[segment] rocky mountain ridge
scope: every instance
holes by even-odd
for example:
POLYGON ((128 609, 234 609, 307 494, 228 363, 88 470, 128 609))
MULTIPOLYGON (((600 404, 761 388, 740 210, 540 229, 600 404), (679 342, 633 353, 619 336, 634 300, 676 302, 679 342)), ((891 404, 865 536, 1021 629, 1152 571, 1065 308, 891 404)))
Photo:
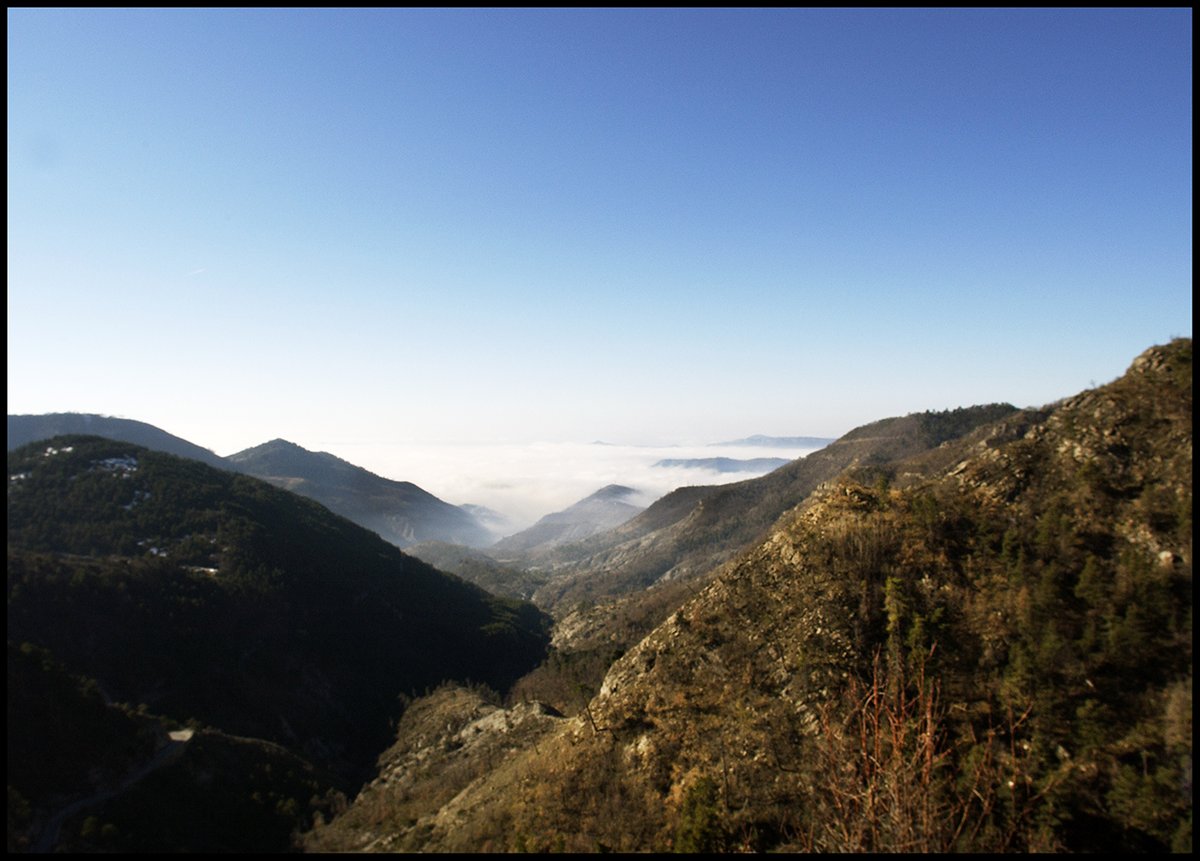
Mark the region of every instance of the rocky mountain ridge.
POLYGON ((562 616, 580 602, 614 598, 674 579, 693 579, 708 574, 768 528, 774 520, 818 486, 853 465, 883 464, 931 449, 1017 410, 1010 405, 1000 404, 881 420, 853 431, 831 444, 762 477, 713 487, 686 487, 670 493, 621 526, 574 544, 565 544, 529 563, 548 573, 548 583, 535 593, 534 601, 562 616))
POLYGON ((451 800, 406 794, 415 828, 387 818, 394 800, 384 785, 374 786, 355 802, 356 820, 336 820, 320 839, 324 848, 369 832, 376 844, 442 852, 490 848, 583 851, 735 850, 906 851, 1191 850, 1191 341, 1181 340, 1144 352, 1121 379, 1040 410, 1011 412, 911 458, 882 463, 863 458, 813 488, 752 547, 724 565, 702 589, 612 665, 595 697, 579 712, 455 787, 451 800))

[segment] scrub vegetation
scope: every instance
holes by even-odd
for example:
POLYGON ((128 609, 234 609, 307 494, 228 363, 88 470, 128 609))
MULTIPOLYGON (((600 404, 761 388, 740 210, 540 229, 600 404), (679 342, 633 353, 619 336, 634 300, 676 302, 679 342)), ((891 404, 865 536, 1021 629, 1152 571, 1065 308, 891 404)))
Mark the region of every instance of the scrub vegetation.
POLYGON ((545 614, 434 570, 312 503, 250 479, 96 438, 64 438, 19 451, 9 459, 9 849, 32 849, 53 811, 159 754, 165 729, 190 723, 203 732, 181 748, 182 758, 65 822, 58 847, 96 849, 277 847, 327 851, 765 851, 874 852, 1191 851, 1192 841, 1192 560, 1191 340, 1148 349, 1119 380, 1036 410, 989 406, 880 421, 760 480, 673 494, 618 528, 557 551, 538 591, 559 616, 552 647, 545 614), (195 819, 174 825, 166 797, 241 824, 204 843, 195 819), (231 788, 220 803, 195 787, 215 774, 231 788), (41 767, 22 751, 50 751, 41 767), (259 813, 238 820, 228 805, 259 813))

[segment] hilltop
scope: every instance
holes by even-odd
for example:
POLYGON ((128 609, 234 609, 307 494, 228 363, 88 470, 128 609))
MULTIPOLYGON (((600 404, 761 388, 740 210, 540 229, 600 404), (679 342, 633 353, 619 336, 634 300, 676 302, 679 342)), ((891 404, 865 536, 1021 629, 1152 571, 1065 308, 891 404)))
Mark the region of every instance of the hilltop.
POLYGON ((326 452, 312 452, 286 440, 276 439, 226 457, 231 468, 315 500, 337 513, 375 532, 400 548, 423 541, 447 541, 477 548, 491 543, 491 534, 467 511, 449 504, 409 482, 386 479, 326 452))
POLYGON ((527 563, 557 546, 581 540, 616 527, 643 511, 643 507, 629 501, 637 496, 637 491, 626 486, 613 484, 603 488, 563 510, 546 515, 529 528, 496 542, 487 552, 499 559, 518 558, 527 563))
POLYGON ((196 460, 216 468, 228 468, 226 461, 210 450, 144 422, 93 414, 67 413, 33 415, 7 415, 7 450, 12 451, 30 443, 64 435, 94 435, 136 444, 146 448, 196 460))
MULTIPOLYGON (((1191 340, 1149 349, 1115 382, 1035 411, 1007 410, 960 433, 962 414, 883 422, 845 442, 862 444, 882 430, 924 429, 937 445, 887 461, 859 459, 813 488, 610 668, 599 691, 572 717, 543 717, 534 725, 516 703, 510 720, 530 727, 530 741, 491 759, 487 770, 448 769, 436 784, 411 782, 412 768, 399 756, 348 812, 310 840, 312 849, 355 845, 410 850, 722 851, 727 850, 896 851, 1191 851, 1191 340)), ((451 697, 429 703, 450 738, 456 732, 451 697)), ((403 727, 397 744, 418 743, 403 727)))
POLYGON ((316 501, 401 548, 420 541, 447 541, 479 548, 493 542, 490 524, 498 515, 485 509, 452 506, 410 482, 386 479, 326 452, 312 452, 280 438, 222 458, 209 450, 143 422, 91 414, 62 413, 56 414, 8 416, 8 451, 63 434, 96 435, 195 460, 217 468, 249 474, 316 501))

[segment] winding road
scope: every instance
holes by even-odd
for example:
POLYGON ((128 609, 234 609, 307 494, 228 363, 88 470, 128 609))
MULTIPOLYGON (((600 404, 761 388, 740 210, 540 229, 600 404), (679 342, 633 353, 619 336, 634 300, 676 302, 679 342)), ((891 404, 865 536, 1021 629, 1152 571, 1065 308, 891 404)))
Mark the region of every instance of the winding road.
POLYGON ((52 851, 58 839, 59 831, 66 820, 80 811, 113 798, 123 792, 154 771, 178 759, 193 735, 193 729, 169 731, 165 744, 147 761, 124 776, 118 784, 72 802, 51 816, 31 851, 38 853, 47 853, 52 851))

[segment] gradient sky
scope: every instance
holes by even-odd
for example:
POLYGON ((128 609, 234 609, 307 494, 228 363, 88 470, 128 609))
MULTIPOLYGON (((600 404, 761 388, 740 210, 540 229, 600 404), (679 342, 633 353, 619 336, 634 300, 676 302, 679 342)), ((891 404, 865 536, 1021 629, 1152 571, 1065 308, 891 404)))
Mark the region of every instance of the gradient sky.
POLYGON ((224 454, 281 436, 313 449, 422 440, 708 442, 757 434, 834 436, 881 417, 995 401, 1041 405, 1119 376, 1142 349, 1192 332, 1191 11, 454 10, 104 11, 8 10, 8 413, 94 412, 143 420, 224 454))

